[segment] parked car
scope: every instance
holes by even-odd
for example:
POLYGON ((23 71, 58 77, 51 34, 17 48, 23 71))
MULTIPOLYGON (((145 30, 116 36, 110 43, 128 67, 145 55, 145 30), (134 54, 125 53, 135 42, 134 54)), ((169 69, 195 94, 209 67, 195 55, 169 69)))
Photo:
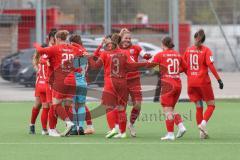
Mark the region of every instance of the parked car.
POLYGON ((33 87, 35 86, 36 76, 36 71, 33 67, 32 65, 28 65, 30 66, 25 66, 27 67, 23 68, 18 72, 17 77, 19 84, 21 84, 25 86, 26 87, 33 87))
MULTIPOLYGON (((32 86, 30 87, 34 87, 36 79, 36 72, 32 64, 32 58, 35 51, 35 49, 26 49, 21 51, 8 56, 7 55, 4 59, 3 57, 0 68, 0 72, 3 79, 15 82, 17 82, 27 87, 32 86)), ((92 70, 88 73, 89 79, 91 83, 89 84, 95 84, 99 86, 103 86, 104 82, 103 72, 102 68, 97 70, 92 70)), ((96 49, 97 45, 91 44, 86 43, 86 49, 90 52, 88 53, 93 53, 96 49)))
POLYGON ((32 63, 32 57, 34 53, 34 49, 25 49, 11 55, 7 56, 6 57, 2 59, 1 66, 1 75, 3 79, 15 82, 19 81, 18 80, 17 76, 18 72, 27 66, 31 65, 32 63))

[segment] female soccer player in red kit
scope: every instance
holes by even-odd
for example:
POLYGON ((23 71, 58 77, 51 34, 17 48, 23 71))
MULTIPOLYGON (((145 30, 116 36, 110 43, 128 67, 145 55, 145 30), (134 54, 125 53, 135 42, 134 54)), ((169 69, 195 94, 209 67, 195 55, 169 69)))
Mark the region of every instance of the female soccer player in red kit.
MULTIPOLYGON (((53 77, 54 75, 53 83, 52 88, 53 86, 53 104, 52 106, 55 112, 56 116, 59 116, 62 120, 66 122, 66 130, 61 134, 64 136, 68 135, 74 125, 70 120, 65 110, 62 106, 62 104, 63 100, 67 100, 69 99, 71 100, 75 92, 71 89, 74 89, 74 83, 71 88, 71 86, 67 85, 69 81, 70 82, 74 82, 74 75, 70 73, 74 70, 73 65, 73 61, 74 56, 80 56, 83 54, 79 52, 79 49, 67 43, 66 40, 68 35, 68 31, 62 30, 63 31, 58 31, 56 34, 56 45, 51 47, 43 48, 39 47, 41 46, 35 45, 35 46, 37 50, 40 54, 47 54, 49 58, 50 63, 54 68, 54 72, 53 77)), ((50 125, 50 130, 53 129, 56 137, 60 136, 56 131, 54 127, 52 129, 50 125)))
POLYGON ((42 135, 47 135, 48 133, 47 129, 48 113, 49 109, 49 105, 47 101, 47 94, 46 90, 47 80, 47 69, 49 64, 47 55, 43 55, 41 56, 37 53, 36 52, 33 58, 33 64, 36 70, 37 70, 35 90, 35 104, 33 108, 32 109, 30 129, 29 133, 31 134, 35 134, 35 122, 41 108, 42 108, 41 120, 42 126, 42 135))
MULTIPOLYGON (((52 67, 49 62, 47 55, 40 56, 37 52, 36 53, 33 58, 33 63, 35 67, 37 70, 37 77, 35 93, 36 100, 35 103, 35 107, 32 108, 31 121, 29 134, 35 134, 35 124, 34 126, 37 117, 40 110, 41 104, 42 106, 42 112, 41 116, 42 128, 43 128, 42 133, 44 135, 48 134, 47 127, 47 121, 49 120, 49 124, 54 123, 55 125, 57 121, 54 119, 53 123, 50 118, 50 120, 48 118, 49 113, 51 113, 51 110, 49 110, 50 105, 51 107, 52 101, 52 97, 51 86, 49 80, 50 75, 53 71, 52 67), (41 100, 44 95, 44 102, 41 100), (41 85, 39 85, 40 80, 41 81, 41 85), (44 91, 44 87, 45 85, 45 89, 44 91)), ((55 35, 57 31, 56 29, 51 29, 48 36, 48 46, 52 46, 55 45, 55 35)))
POLYGON ((195 103, 196 107, 196 119, 198 127, 200 131, 200 138, 204 139, 209 137, 208 136, 208 135, 206 127, 208 121, 211 117, 214 111, 215 107, 214 93, 213 92, 210 78, 208 74, 208 69, 210 69, 214 76, 217 80, 219 84, 219 88, 223 90, 223 83, 218 74, 214 66, 213 54, 212 53, 210 49, 204 45, 203 44, 205 40, 205 35, 204 30, 200 29, 200 30, 196 32, 194 36, 195 44, 187 49, 185 53, 184 54, 184 58, 187 64, 188 91, 188 94, 191 101, 195 103), (202 100, 206 102, 207 106, 207 110, 203 113, 203 108, 200 104, 202 100))
POLYGON ((115 127, 114 129, 110 127, 111 131, 106 135, 106 138, 110 138, 114 136, 114 138, 126 138, 126 122, 127 120, 125 111, 127 103, 128 93, 127 95, 127 90, 126 71, 133 71, 140 67, 146 66, 146 63, 128 63, 128 56, 129 54, 119 48, 118 45, 120 38, 117 34, 113 34, 112 36, 105 40, 106 45, 105 46, 105 51, 95 54, 99 56, 98 60, 94 66, 93 61, 91 61, 91 66, 97 67, 103 64, 104 68, 104 90, 102 96, 102 105, 106 108, 107 116, 108 123, 112 123, 115 124, 117 118, 119 124, 120 132, 119 134, 115 127), (117 108, 117 115, 107 113, 114 113, 115 108, 117 108))
POLYGON ((176 137, 179 138, 183 136, 186 131, 186 129, 183 124, 182 121, 181 116, 177 113, 174 112, 175 106, 179 98, 181 92, 182 84, 181 86, 180 72, 186 68, 186 65, 181 56, 177 51, 173 50, 174 46, 174 45, 171 38, 169 37, 165 37, 162 41, 162 47, 163 51, 154 56, 154 58, 152 62, 159 65, 159 68, 161 76, 161 85, 162 89, 160 94, 161 104, 163 108, 163 112, 165 113, 166 119, 165 121, 167 130, 168 132, 166 136, 161 138, 161 140, 173 140, 175 139, 174 132, 174 122, 178 127, 179 129, 176 137))
MULTIPOLYGON (((130 117, 130 122, 128 126, 130 133, 132 137, 136 137, 136 132, 134 126, 134 124, 140 113, 141 107, 142 95, 141 88, 140 75, 139 71, 135 71, 133 72, 129 72, 127 75, 127 84, 128 92, 131 97, 132 102, 133 106, 130 117)), ((121 40, 120 45, 119 45, 122 50, 129 51, 127 52, 129 55, 129 61, 134 62, 138 62, 138 59, 140 55, 147 60, 151 58, 151 55, 144 52, 141 47, 137 45, 133 45, 131 42, 131 32, 126 29, 122 29, 120 33, 118 34, 121 36, 121 40)))

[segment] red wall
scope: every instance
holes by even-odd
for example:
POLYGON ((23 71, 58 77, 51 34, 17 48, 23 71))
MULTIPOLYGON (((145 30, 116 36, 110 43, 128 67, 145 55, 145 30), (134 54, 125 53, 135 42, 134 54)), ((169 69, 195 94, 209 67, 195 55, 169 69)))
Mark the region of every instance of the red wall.
MULTIPOLYGON (((28 48, 32 47, 30 34, 31 30, 35 31, 35 17, 36 13, 34 9, 23 9, 15 10, 17 9, 13 10, 4 10, 3 13, 6 14, 14 14, 21 15, 21 20, 19 24, 18 33, 19 34, 18 39, 18 49, 21 49, 28 48)), ((47 11, 47 30, 48 32, 51 28, 55 27, 59 29, 66 29, 71 31, 80 30, 84 31, 85 30, 100 30, 101 34, 103 31, 103 25, 101 24, 96 24, 74 25, 61 25, 57 24, 58 12, 59 14, 58 8, 53 7, 55 8, 48 8, 47 11)), ((138 29, 145 28, 145 27, 157 30, 160 33, 168 33, 168 24, 166 23, 163 23, 159 24, 150 24, 146 26, 147 25, 139 24, 112 24, 112 30, 119 30, 122 28, 134 29, 138 29)), ((184 24, 180 24, 179 29, 179 38, 180 52, 183 53, 186 48, 190 45, 190 36, 191 34, 190 25, 191 24, 188 23, 184 24)))

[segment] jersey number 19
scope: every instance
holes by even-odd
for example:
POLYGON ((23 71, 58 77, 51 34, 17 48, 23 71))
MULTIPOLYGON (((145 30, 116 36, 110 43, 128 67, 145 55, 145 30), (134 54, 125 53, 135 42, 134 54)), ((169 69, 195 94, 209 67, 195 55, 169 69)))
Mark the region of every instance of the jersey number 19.
POLYGON ((190 69, 192 70, 196 70, 194 71, 199 70, 199 66, 198 59, 199 58, 197 54, 190 54, 190 69))

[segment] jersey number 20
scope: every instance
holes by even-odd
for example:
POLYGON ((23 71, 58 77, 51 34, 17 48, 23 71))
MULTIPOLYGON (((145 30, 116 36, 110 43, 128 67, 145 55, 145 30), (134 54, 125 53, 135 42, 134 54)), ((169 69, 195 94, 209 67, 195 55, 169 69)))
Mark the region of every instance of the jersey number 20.
POLYGON ((168 74, 171 74, 169 75, 174 74, 178 74, 179 72, 179 60, 177 59, 168 58, 167 61, 169 63, 168 66, 168 74))

